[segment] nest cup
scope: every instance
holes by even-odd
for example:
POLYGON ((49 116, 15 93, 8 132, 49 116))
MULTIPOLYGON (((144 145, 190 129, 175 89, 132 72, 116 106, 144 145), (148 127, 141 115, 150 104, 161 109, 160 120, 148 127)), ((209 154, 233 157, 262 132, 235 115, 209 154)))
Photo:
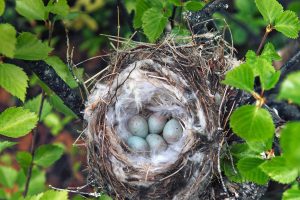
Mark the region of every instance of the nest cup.
POLYGON ((225 73, 234 63, 231 50, 221 36, 213 33, 185 38, 184 44, 178 42, 178 37, 169 36, 158 45, 139 43, 133 43, 135 47, 117 52, 112 56, 110 65, 106 68, 96 84, 88 100, 85 111, 85 118, 88 123, 86 131, 86 142, 88 149, 88 169, 94 184, 100 191, 104 191, 118 199, 200 199, 208 188, 216 165, 218 144, 222 138, 223 125, 226 118, 224 106, 227 100, 226 87, 220 83, 225 73), (168 146, 167 150, 159 153, 148 152, 146 155, 132 152, 125 141, 132 135, 128 130, 127 122, 133 116, 139 114, 146 118, 153 113, 158 113, 169 118, 174 118, 179 120, 183 128, 183 135, 180 140, 168 146), (192 40, 196 37, 205 39, 203 44, 198 45, 192 40))

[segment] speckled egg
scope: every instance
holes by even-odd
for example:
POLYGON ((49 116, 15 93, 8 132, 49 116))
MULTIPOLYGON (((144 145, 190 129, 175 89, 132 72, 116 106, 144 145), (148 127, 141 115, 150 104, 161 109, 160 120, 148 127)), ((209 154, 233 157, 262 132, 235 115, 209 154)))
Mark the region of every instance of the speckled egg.
POLYGON ((181 125, 177 119, 170 119, 166 124, 163 130, 163 137, 167 143, 171 144, 177 142, 181 138, 183 134, 183 130, 181 125))
POLYGON ((152 134, 158 134, 162 132, 167 120, 168 119, 164 116, 159 114, 159 113, 155 113, 151 115, 148 119, 149 133, 152 134))
POLYGON ((167 143, 165 141, 160 135, 156 134, 149 134, 146 138, 146 140, 148 143, 150 147, 150 150, 153 152, 158 153, 167 149, 167 143))
POLYGON ((127 143, 131 150, 136 153, 145 152, 149 151, 150 149, 149 145, 148 144, 145 139, 137 136, 130 136, 127 141, 127 143))
POLYGON ((142 116, 136 115, 129 119, 128 124, 128 128, 129 130, 133 135, 138 136, 144 138, 148 135, 148 126, 147 122, 142 116))

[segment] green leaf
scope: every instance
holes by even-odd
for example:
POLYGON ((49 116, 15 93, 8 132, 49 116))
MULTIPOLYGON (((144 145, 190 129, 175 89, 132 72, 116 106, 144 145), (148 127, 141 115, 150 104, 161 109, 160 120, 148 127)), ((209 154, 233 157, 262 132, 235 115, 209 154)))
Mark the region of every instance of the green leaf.
POLYGON ((300 166, 300 147, 299 143, 300 139, 300 132, 299 134, 300 127, 300 123, 298 122, 288 122, 284 127, 281 132, 280 139, 280 145, 282 149, 283 155, 287 160, 291 164, 300 166))
POLYGON ((242 176, 248 180, 254 182, 258 184, 265 185, 268 181, 269 180, 268 177, 259 167, 263 162, 264 164, 264 160, 257 158, 244 158, 240 160, 239 159, 237 166, 242 176))
POLYGON ((24 171, 25 174, 27 174, 27 172, 32 160, 32 157, 30 153, 28 152, 18 152, 16 156, 16 159, 20 166, 24 171))
POLYGON ((42 0, 16 0, 16 11, 21 15, 30 20, 45 20, 46 18, 46 10, 44 4, 42 0))
POLYGON ((36 164, 44 167, 48 167, 58 160, 62 155, 64 151, 64 149, 56 145, 49 144, 47 145, 43 145, 38 148, 35 153, 34 162, 36 164))
POLYGON ((273 138, 269 138, 269 139, 262 141, 248 141, 247 143, 250 149, 255 152, 260 153, 267 151, 271 149, 272 149, 273 138))
POLYGON ((252 65, 250 64, 254 64, 255 63, 257 58, 256 53, 252 50, 248 50, 245 57, 246 57, 246 63, 252 65))
POLYGON ((15 54, 15 58, 27 60, 41 60, 47 58, 49 53, 52 51, 52 48, 47 45, 48 44, 43 43, 39 40, 38 40, 36 36, 28 32, 23 32, 18 36, 15 54))
POLYGON ((235 68, 228 72, 227 73, 224 81, 221 82, 224 84, 226 84, 246 91, 250 93, 253 91, 254 85, 254 78, 255 78, 252 70, 249 66, 248 64, 243 64, 235 68))
POLYGON ((49 2, 46 8, 47 11, 55 14, 60 15, 64 17, 66 17, 68 15, 69 11, 69 7, 67 1, 68 0, 59 0, 55 1, 49 1, 49 2))
POLYGON ((202 9, 205 5, 205 4, 204 2, 192 1, 188 1, 184 3, 184 8, 187 10, 194 11, 198 11, 202 9))
POLYGON ((230 118, 230 126, 236 134, 247 141, 264 141, 268 139, 273 137, 275 129, 272 118, 269 112, 266 110, 262 108, 257 107, 253 105, 246 105, 238 108, 234 111, 230 118))
POLYGON ((17 97, 22 101, 24 101, 25 100, 26 90, 28 86, 28 77, 26 73, 20 67, 16 66, 17 65, 2 63, 4 64, 0 64, 0 86, 4 88, 6 90, 13 95, 17 97))
POLYGON ((299 90, 300 86, 300 72, 296 72, 288 75, 281 85, 280 90, 278 97, 279 99, 283 99, 291 101, 300 105, 300 94, 299 90))
POLYGON ((58 191, 51 190, 47 191, 43 194, 39 200, 68 200, 68 192, 66 191, 58 191))
POLYGON ((76 81, 74 79, 66 64, 58 57, 54 56, 50 56, 45 59, 45 62, 52 67, 53 67, 57 74, 72 88, 74 88, 78 86, 76 81))
POLYGON ((300 191, 299 189, 295 189, 294 188, 286 190, 283 194, 283 200, 300 200, 300 191))
POLYGON ((135 14, 133 24, 135 29, 142 27, 142 19, 143 15, 147 10, 151 8, 152 4, 151 6, 151 1, 149 0, 137 0, 136 5, 135 14))
POLYGON ((270 64, 272 63, 266 60, 267 59, 257 58, 255 64, 253 65, 255 74, 259 75, 261 85, 264 90, 269 90, 273 88, 277 83, 280 77, 280 71, 275 71, 274 67, 270 64))
POLYGON ((0 153, 7 148, 8 148, 15 145, 16 144, 18 144, 16 142, 4 141, 0 141, 0 153))
POLYGON ((272 43, 267 43, 264 47, 264 48, 261 54, 261 57, 271 62, 273 60, 277 61, 281 60, 281 56, 276 52, 275 48, 272 43))
POLYGON ((254 14, 257 10, 255 6, 255 5, 254 1, 250 0, 252 1, 246 0, 248 1, 242 0, 235 0, 234 2, 235 6, 239 11, 239 13, 242 13, 245 17, 245 14, 250 15, 250 16, 254 14))
POLYGON ((69 108, 68 108, 60 98, 59 96, 53 94, 49 96, 49 101, 52 106, 57 110, 67 116, 70 116, 74 118, 78 118, 78 116, 69 108))
POLYGON ((232 144, 230 147, 230 152, 235 158, 239 159, 247 157, 258 157, 258 156, 257 152, 252 150, 253 149, 250 149, 248 144, 244 143, 239 144, 239 143, 237 144, 232 144))
POLYGON ((283 12, 283 8, 281 4, 276 0, 255 0, 256 5, 258 9, 262 15, 265 21, 269 23, 270 24, 272 24, 277 17, 283 12))
POLYGON ((155 42, 160 36, 163 32, 166 25, 168 21, 168 17, 163 14, 162 9, 152 8, 150 9, 148 9, 144 14, 142 18, 142 23, 143 21, 142 27, 144 31, 145 34, 150 41, 151 42, 155 42))
POLYGON ((13 187, 17 177, 17 171, 14 169, 10 167, 2 166, 0 166, 0 184, 1 184, 6 187, 11 188, 13 187))
POLYGON ((275 21, 275 26, 274 26, 276 30, 282 33, 286 36, 290 38, 296 39, 300 30, 300 22, 298 17, 295 12, 290 11, 286 10, 288 11, 285 11, 278 16, 275 21))
POLYGON ((5 1, 4 0, 0 0, 0 16, 2 16, 5 10, 5 1))
POLYGON ((292 182, 297 178, 298 174, 298 169, 293 167, 289 166, 284 157, 275 157, 273 159, 262 164, 260 167, 264 172, 274 180, 280 183, 287 184, 292 182))
POLYGON ((38 120, 38 117, 33 113, 28 110, 26 110, 21 107, 10 107, 0 114, 0 134, 8 137, 17 138, 23 136, 27 134, 35 127, 38 120))
MULTIPOLYGON (((41 103, 42 97, 43 96, 39 95, 34 98, 30 100, 29 100, 24 104, 24 108, 36 113, 38 116, 41 103)), ((41 120, 42 120, 51 112, 52 108, 52 107, 47 100, 48 99, 45 99, 43 104, 41 116, 41 120)))
POLYGON ((1 40, 0 45, 0 54, 2 54, 8 57, 12 58, 14 55, 15 48, 16 42, 16 31, 14 27, 12 25, 8 24, 0 24, 0 36, 1 40))
POLYGON ((235 171, 230 161, 223 161, 222 163, 224 172, 227 178, 231 181, 239 183, 245 182, 245 180, 239 172, 237 168, 236 167, 235 165, 235 171))
POLYGON ((46 176, 45 172, 41 170, 36 167, 34 167, 32 171, 32 176, 29 185, 28 195, 34 195, 39 193, 45 191, 46 176))

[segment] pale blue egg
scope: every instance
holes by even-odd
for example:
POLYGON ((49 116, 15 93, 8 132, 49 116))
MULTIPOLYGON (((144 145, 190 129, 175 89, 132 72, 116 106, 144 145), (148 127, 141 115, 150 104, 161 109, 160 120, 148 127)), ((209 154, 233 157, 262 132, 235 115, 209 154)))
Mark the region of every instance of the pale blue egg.
POLYGON ((162 133, 164 127, 166 123, 167 119, 166 117, 157 113, 155 113, 151 115, 148 119, 149 133, 152 134, 158 134, 162 133))
POLYGON ((142 138, 137 136, 130 136, 127 141, 127 143, 131 150, 136 153, 142 153, 146 152, 150 150, 149 146, 145 139, 142 138))
POLYGON ((158 153, 167 149, 167 147, 168 147, 166 142, 165 141, 160 135, 156 134, 149 134, 146 138, 146 140, 148 143, 152 152, 157 153, 158 153))
POLYGON ((183 133, 183 129, 181 125, 177 119, 170 119, 166 124, 163 130, 163 137, 167 143, 171 144, 177 142, 182 137, 183 133))
POLYGON ((133 135, 138 136, 144 138, 148 135, 148 126, 147 122, 142 116, 136 115, 129 119, 128 124, 128 128, 129 130, 133 135))

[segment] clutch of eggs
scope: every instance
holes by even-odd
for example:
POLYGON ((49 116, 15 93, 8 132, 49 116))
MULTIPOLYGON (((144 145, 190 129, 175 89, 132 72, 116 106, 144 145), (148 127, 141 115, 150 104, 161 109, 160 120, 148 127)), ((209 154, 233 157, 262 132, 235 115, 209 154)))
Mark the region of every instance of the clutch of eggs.
POLYGON ((128 129, 132 135, 127 140, 127 145, 129 146, 130 150, 136 153, 147 152, 160 153, 158 152, 164 151, 168 148, 168 144, 172 144, 178 142, 183 135, 183 129, 180 123, 177 119, 173 118, 169 120, 164 116, 158 113, 154 113, 146 120, 143 116, 137 115, 134 116, 129 119, 127 125, 128 129))

